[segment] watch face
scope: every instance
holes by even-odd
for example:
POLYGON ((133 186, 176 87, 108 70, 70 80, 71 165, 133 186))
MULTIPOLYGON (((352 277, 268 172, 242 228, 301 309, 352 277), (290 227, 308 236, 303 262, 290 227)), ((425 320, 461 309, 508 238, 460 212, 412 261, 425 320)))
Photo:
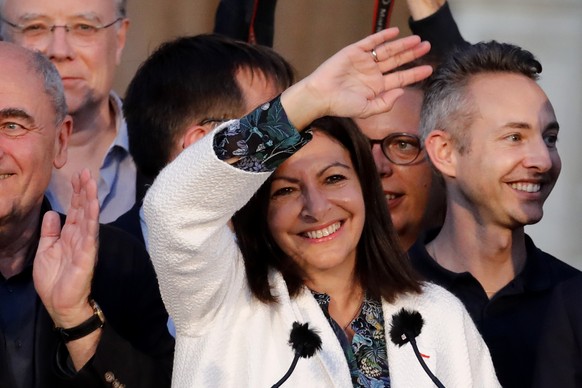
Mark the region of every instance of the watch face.
POLYGON ((105 318, 103 313, 101 309, 100 309, 96 311, 96 313, 98 317, 102 324, 105 322, 105 318))
POLYGON ((93 300, 91 300, 90 303, 94 311, 94 314, 98 317, 102 324, 105 322, 105 318, 103 312, 98 304, 93 300))

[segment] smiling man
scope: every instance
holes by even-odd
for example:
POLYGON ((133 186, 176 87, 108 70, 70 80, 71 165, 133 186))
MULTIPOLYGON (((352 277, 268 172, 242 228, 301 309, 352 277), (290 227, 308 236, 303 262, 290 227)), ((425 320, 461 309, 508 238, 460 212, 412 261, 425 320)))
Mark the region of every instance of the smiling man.
POLYGON ((0 41, 0 190, 0 387, 46 388, 65 387, 166 387, 170 385, 174 341, 166 330, 167 315, 162 302, 155 273, 146 251, 141 244, 117 229, 98 225, 97 187, 86 169, 73 180, 74 193, 71 208, 61 232, 61 218, 51 208, 44 194, 54 168, 61 168, 67 160, 67 144, 71 131, 71 118, 66 113, 65 95, 58 72, 45 56, 10 43, 0 41))
POLYGON ((63 169, 54 169, 47 195, 54 209, 64 213, 68 210, 69 199, 72 192, 70 182, 71 176, 81 168, 87 167, 97 181, 100 206, 100 221, 105 223, 113 221, 132 207, 136 199, 140 199, 143 182, 137 178, 136 168, 129 152, 127 130, 121 107, 121 100, 112 90, 113 81, 125 44, 129 21, 126 17, 126 0, 61 0, 57 1, 35 0, 0 0, 1 30, 3 39, 40 52, 47 56, 57 68, 62 79, 69 113, 75 122, 69 145, 69 158, 63 169))
POLYGON ((576 274, 578 271, 537 248, 524 231, 524 226, 539 222, 543 214, 543 205, 553 188, 561 170, 561 162, 557 147, 559 127, 552 105, 537 82, 541 66, 531 53, 513 45, 491 42, 477 44, 454 54, 436 71, 427 88, 421 114, 421 132, 430 160, 443 177, 446 186, 447 206, 445 221, 438 234, 416 243, 409 253, 417 270, 428 279, 444 286, 462 300, 489 347, 500 382, 505 387, 531 386, 535 363, 535 352, 551 290, 559 282, 576 274))

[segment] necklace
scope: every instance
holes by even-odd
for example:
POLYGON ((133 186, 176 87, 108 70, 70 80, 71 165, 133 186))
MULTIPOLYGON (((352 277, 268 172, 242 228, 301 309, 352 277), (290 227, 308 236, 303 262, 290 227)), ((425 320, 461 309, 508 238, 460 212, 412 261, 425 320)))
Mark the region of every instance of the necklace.
POLYGON ((343 328, 344 333, 350 326, 357 317, 359 314, 363 305, 364 301, 362 301, 358 308, 356 310, 353 316, 343 328))

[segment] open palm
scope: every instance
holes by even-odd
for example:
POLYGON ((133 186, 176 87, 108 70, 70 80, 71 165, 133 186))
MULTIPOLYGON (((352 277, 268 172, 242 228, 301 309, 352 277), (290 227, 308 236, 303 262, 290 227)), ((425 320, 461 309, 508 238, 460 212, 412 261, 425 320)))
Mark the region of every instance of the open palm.
POLYGON ((45 214, 42 224, 40 241, 34 263, 33 272, 34 285, 42 301, 55 323, 63 323, 71 319, 86 308, 91 287, 91 281, 96 261, 98 246, 98 225, 99 208, 96 183, 91 177, 90 172, 86 169, 72 178, 73 192, 71 204, 64 226, 60 229, 60 218, 58 214, 52 211, 45 214))

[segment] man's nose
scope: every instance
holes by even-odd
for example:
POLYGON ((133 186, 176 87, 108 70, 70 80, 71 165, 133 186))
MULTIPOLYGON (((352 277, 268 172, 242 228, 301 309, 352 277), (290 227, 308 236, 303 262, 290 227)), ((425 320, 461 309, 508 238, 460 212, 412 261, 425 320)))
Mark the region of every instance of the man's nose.
POLYGON ((390 177, 393 173, 393 164, 387 158, 384 154, 381 148, 381 144, 374 144, 372 148, 372 154, 380 177, 390 177))
MULTIPOLYGON (((528 168, 533 168, 541 172, 546 172, 552 168, 553 162, 550 154, 550 150, 547 145, 542 136, 538 136, 527 145, 527 151, 526 156, 523 161, 524 166, 528 168)), ((556 150, 553 151, 557 152, 556 150)))
POLYGON ((71 44, 67 25, 54 25, 51 29, 47 37, 46 46, 44 54, 52 60, 58 61, 73 58, 75 52, 73 47, 71 44))

